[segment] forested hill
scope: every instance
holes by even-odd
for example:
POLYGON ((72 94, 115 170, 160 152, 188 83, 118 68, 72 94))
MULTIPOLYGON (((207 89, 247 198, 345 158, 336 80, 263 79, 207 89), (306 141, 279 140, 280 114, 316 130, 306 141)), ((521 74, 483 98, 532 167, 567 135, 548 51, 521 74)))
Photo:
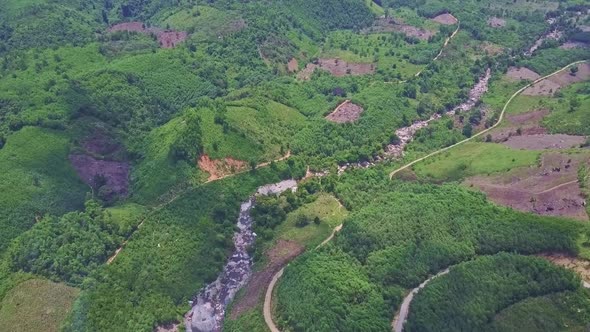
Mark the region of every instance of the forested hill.
MULTIPOLYGON (((0 27, 0 53, 18 48, 58 46, 68 44, 78 46, 97 41, 109 26, 120 22, 135 21, 157 24, 162 15, 181 8, 191 9, 198 3, 193 0, 161 0, 157 1, 143 0, 98 0, 82 1, 70 0, 57 2, 33 1, 22 2, 18 1, 3 1, 0 5, 0 16, 2 20, 0 27)), ((375 17, 362 1, 349 0, 341 1, 331 0, 318 3, 306 0, 269 2, 259 0, 245 3, 228 0, 220 0, 209 5, 220 10, 237 10, 247 19, 248 25, 259 28, 282 21, 282 26, 275 26, 275 32, 284 32, 285 25, 293 24, 319 37, 328 30, 353 28, 358 29, 369 26, 375 17)))
POLYGON ((286 13, 290 13, 303 23, 311 26, 321 31, 337 29, 359 29, 364 28, 371 24, 374 18, 369 8, 360 1, 350 0, 329 0, 316 2, 305 0, 295 0, 293 1, 287 1, 279 2, 281 5, 286 7, 286 13))
MULTIPOLYGON (((206 0, 0 0, 0 331, 149 331, 180 328, 198 291, 217 279, 240 238, 233 236, 242 203, 251 204, 255 247, 247 249, 252 258, 253 280, 227 309, 226 331, 266 331, 261 296, 275 273, 284 269, 284 279, 277 282, 276 324, 288 330, 387 330, 404 293, 441 269, 505 251, 528 255, 551 251, 589 258, 587 220, 589 121, 589 65, 580 62, 590 58, 590 5, 580 0, 206 0), (297 191, 257 200, 251 198, 259 187, 288 179, 297 181, 297 191), (393 183, 386 175, 409 164, 398 177, 393 183), (550 79, 530 83, 563 67, 550 79), (309 304, 309 296, 328 295, 309 304), (321 250, 313 250, 329 236, 321 250)), ((586 298, 574 279, 554 268, 542 269, 571 279, 567 286, 547 289, 544 308, 558 311, 553 302, 573 294, 581 301, 586 298)), ((485 314, 513 327, 513 317, 537 301, 510 309, 511 301, 502 301, 485 314)), ((530 261, 530 257, 498 258, 466 266, 467 272, 483 263, 491 271, 496 263, 530 261)), ((438 303, 431 291, 419 302, 425 312, 438 303)), ((578 326, 587 319, 570 304, 567 311, 578 326)), ((429 323, 411 316, 417 329, 429 323)), ((443 279, 439 285, 455 285, 457 279, 443 279)), ((505 292, 503 299, 524 299, 505 292)))

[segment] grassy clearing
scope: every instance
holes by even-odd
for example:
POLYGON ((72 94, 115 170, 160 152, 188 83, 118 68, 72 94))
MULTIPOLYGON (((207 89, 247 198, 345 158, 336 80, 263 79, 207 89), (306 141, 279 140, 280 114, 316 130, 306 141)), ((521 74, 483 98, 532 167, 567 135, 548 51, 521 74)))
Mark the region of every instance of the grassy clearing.
MULTIPOLYGON (((248 141, 252 142, 258 146, 263 152, 258 159, 269 160, 281 156, 286 151, 292 136, 305 124, 305 117, 296 110, 287 106, 271 100, 260 101, 246 99, 231 103, 227 110, 227 121, 232 128, 239 128, 241 135, 248 141)), ((244 160, 253 159, 251 155, 244 160)))
POLYGON ((303 206, 288 214, 286 221, 277 227, 277 240, 281 239, 294 241, 308 248, 313 248, 320 244, 323 240, 329 236, 332 231, 337 225, 341 224, 348 214, 347 210, 331 195, 325 194, 320 194, 320 196, 312 203, 303 206), (296 220, 299 215, 304 215, 309 220, 314 220, 317 216, 321 221, 319 225, 313 223, 304 227, 296 227, 296 220))
POLYGON ((468 176, 480 174, 489 174, 499 172, 505 172, 517 167, 536 165, 541 151, 514 150, 500 144, 468 142, 447 152, 417 164, 413 168, 417 175, 438 181, 447 180, 458 180, 468 176))
POLYGON ((406 7, 399 7, 394 9, 390 9, 390 15, 396 19, 400 19, 406 24, 421 28, 427 29, 429 30, 438 31, 440 27, 440 24, 424 17, 419 15, 416 11, 406 7))
POLYGON ((111 215, 110 221, 119 227, 120 233, 125 234, 129 234, 139 223, 142 216, 148 211, 147 208, 141 205, 133 203, 127 203, 122 205, 109 208, 106 209, 107 213, 111 215))
POLYGON ((504 76, 491 82, 489 87, 489 91, 482 97, 482 101, 487 105, 491 106, 495 111, 501 111, 510 96, 522 86, 524 85, 524 83, 512 81, 505 76, 504 76))
POLYGON ((385 14, 385 10, 380 6, 378 4, 371 0, 365 0, 366 5, 368 6, 372 13, 378 16, 384 15, 385 14))
POLYGON ((234 320, 229 319, 225 319, 223 331, 226 332, 266 332, 270 331, 267 326, 264 319, 263 312, 263 303, 260 303, 257 307, 247 312, 242 314, 238 319, 234 320))
MULTIPOLYGON (((289 31, 287 35, 289 40, 296 46, 299 51, 299 58, 307 59, 311 57, 317 56, 320 52, 320 46, 316 43, 308 36, 304 34, 299 34, 294 31, 289 31)), ((300 63, 300 69, 303 67, 300 63)))
POLYGON ((212 7, 199 5, 191 8, 179 9, 173 8, 160 12, 154 19, 158 25, 165 28, 168 27, 179 30, 192 32, 191 39, 199 41, 216 37, 232 30, 231 23, 241 19, 237 13, 232 11, 223 11, 212 7))
POLYGON ((507 114, 515 114, 524 113, 546 106, 546 103, 544 103, 545 98, 541 96, 530 96, 521 94, 512 100, 506 111, 507 114))
MULTIPOLYGON (((281 240, 294 242, 307 249, 315 248, 330 235, 334 228, 342 223, 349 213, 333 195, 325 193, 309 194, 305 193, 303 197, 295 198, 300 200, 300 205, 292 207, 293 196, 289 195, 258 201, 257 209, 252 215, 257 224, 255 230, 259 236, 256 243, 256 268, 264 268, 267 264, 267 251, 273 248, 281 240), (269 209, 268 205, 278 207, 282 212, 277 214, 276 209, 269 209), (268 222, 269 215, 272 221, 268 222), (265 213, 258 211, 266 211, 265 213), (269 226, 272 222, 273 226, 269 226)), ((305 190, 299 189, 298 194, 305 190)))
POLYGON ((76 288, 71 287, 64 284, 49 281, 41 279, 33 279, 21 283, 12 289, 5 297, 2 301, 0 307, 0 325, 4 331, 18 332, 33 331, 40 331, 55 332, 59 331, 62 323, 66 318, 71 310, 72 306, 80 291, 76 288))

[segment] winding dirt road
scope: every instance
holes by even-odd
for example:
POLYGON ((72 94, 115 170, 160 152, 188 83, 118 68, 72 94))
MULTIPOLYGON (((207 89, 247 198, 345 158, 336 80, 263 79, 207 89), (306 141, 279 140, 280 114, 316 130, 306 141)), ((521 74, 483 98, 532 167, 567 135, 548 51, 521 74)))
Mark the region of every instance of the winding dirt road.
POLYGON ((407 319, 409 312, 409 308, 414 296, 430 282, 435 279, 450 272, 450 268, 447 268, 426 280, 417 287, 412 290, 404 299, 400 307, 399 311, 396 315, 392 323, 392 327, 394 332, 403 332, 403 326, 407 319))
MULTIPOLYGON (((429 278, 417 287, 412 290, 404 299, 397 314, 396 314, 392 323, 392 332, 403 332, 403 326, 407 319, 409 312, 410 305, 415 295, 429 283, 433 280, 441 276, 448 274, 453 267, 453 266, 441 271, 435 275, 429 278)), ((572 270, 582 277, 582 287, 590 290, 590 284, 588 281, 588 274, 582 273, 578 270, 581 268, 574 263, 589 262, 582 259, 580 260, 575 257, 571 257, 566 255, 558 254, 552 255, 548 254, 539 256, 546 259, 555 265, 563 267, 567 269, 572 270)))
MULTIPOLYGON (((448 37, 446 39, 441 49, 437 55, 433 58, 432 62, 438 60, 449 43, 455 36, 459 31, 460 29, 460 21, 457 21, 457 27, 455 31, 448 37)), ((422 70, 415 74, 416 78, 417 77, 421 74, 423 70, 422 70)))
MULTIPOLYGON (((263 308, 263 313, 265 322, 267 326, 271 332, 280 332, 280 331, 275 324, 272 318, 272 296, 274 288, 277 282, 283 274, 285 268, 283 267, 274 275, 266 291, 264 303, 263 308)), ((336 233, 342 229, 343 225, 342 223, 334 228, 331 234, 319 245, 315 249, 320 248, 328 243, 332 240, 336 233)))
POLYGON ((501 124, 505 115, 507 109, 512 100, 522 93, 525 90, 529 87, 555 75, 556 75, 572 66, 587 62, 589 60, 582 60, 571 63, 560 69, 552 73, 542 77, 528 84, 517 91, 513 94, 505 104, 501 112, 497 122, 492 126, 468 138, 448 147, 440 149, 420 158, 413 161, 391 172, 389 176, 391 180, 395 175, 401 171, 406 169, 422 161, 470 141, 485 134, 494 129, 501 124))

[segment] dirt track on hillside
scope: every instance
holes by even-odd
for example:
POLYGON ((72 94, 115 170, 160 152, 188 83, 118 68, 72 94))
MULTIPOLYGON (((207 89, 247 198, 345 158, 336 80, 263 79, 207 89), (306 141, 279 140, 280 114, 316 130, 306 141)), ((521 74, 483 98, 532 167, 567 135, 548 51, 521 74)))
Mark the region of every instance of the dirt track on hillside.
POLYGON ((264 292, 270 283, 274 275, 288 263, 303 252, 305 248, 296 242, 279 239, 275 245, 265 254, 268 260, 268 264, 260 271, 254 273, 251 279, 246 286, 244 294, 233 306, 229 317, 233 320, 237 319, 240 315, 255 308, 260 301, 264 292))
MULTIPOLYGON (((280 331, 275 324, 272 317, 272 301, 273 291, 276 284, 282 275, 284 271, 284 266, 278 272, 274 274, 266 290, 265 298, 263 308, 263 312, 264 318, 268 328, 273 332, 280 332, 280 331)), ((343 225, 342 223, 334 228, 332 232, 329 237, 324 240, 316 249, 317 249, 325 245, 331 241, 337 232, 338 232, 342 229, 343 225)))

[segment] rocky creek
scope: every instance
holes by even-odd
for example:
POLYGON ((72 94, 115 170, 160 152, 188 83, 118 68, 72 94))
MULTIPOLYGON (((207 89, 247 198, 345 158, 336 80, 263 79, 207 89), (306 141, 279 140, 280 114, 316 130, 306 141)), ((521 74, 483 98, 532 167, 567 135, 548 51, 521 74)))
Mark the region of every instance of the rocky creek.
POLYGON ((255 241, 256 235, 253 231, 253 220, 249 213, 254 206, 257 195, 276 195, 288 190, 295 190, 297 185, 296 180, 286 180, 278 183, 260 186, 255 194, 242 203, 237 223, 238 230, 233 236, 234 250, 220 274, 216 280, 202 289, 193 299, 192 303, 193 307, 185 316, 186 331, 197 332, 212 332, 221 331, 226 308, 239 290, 246 284, 252 273, 252 258, 248 251, 255 241))

